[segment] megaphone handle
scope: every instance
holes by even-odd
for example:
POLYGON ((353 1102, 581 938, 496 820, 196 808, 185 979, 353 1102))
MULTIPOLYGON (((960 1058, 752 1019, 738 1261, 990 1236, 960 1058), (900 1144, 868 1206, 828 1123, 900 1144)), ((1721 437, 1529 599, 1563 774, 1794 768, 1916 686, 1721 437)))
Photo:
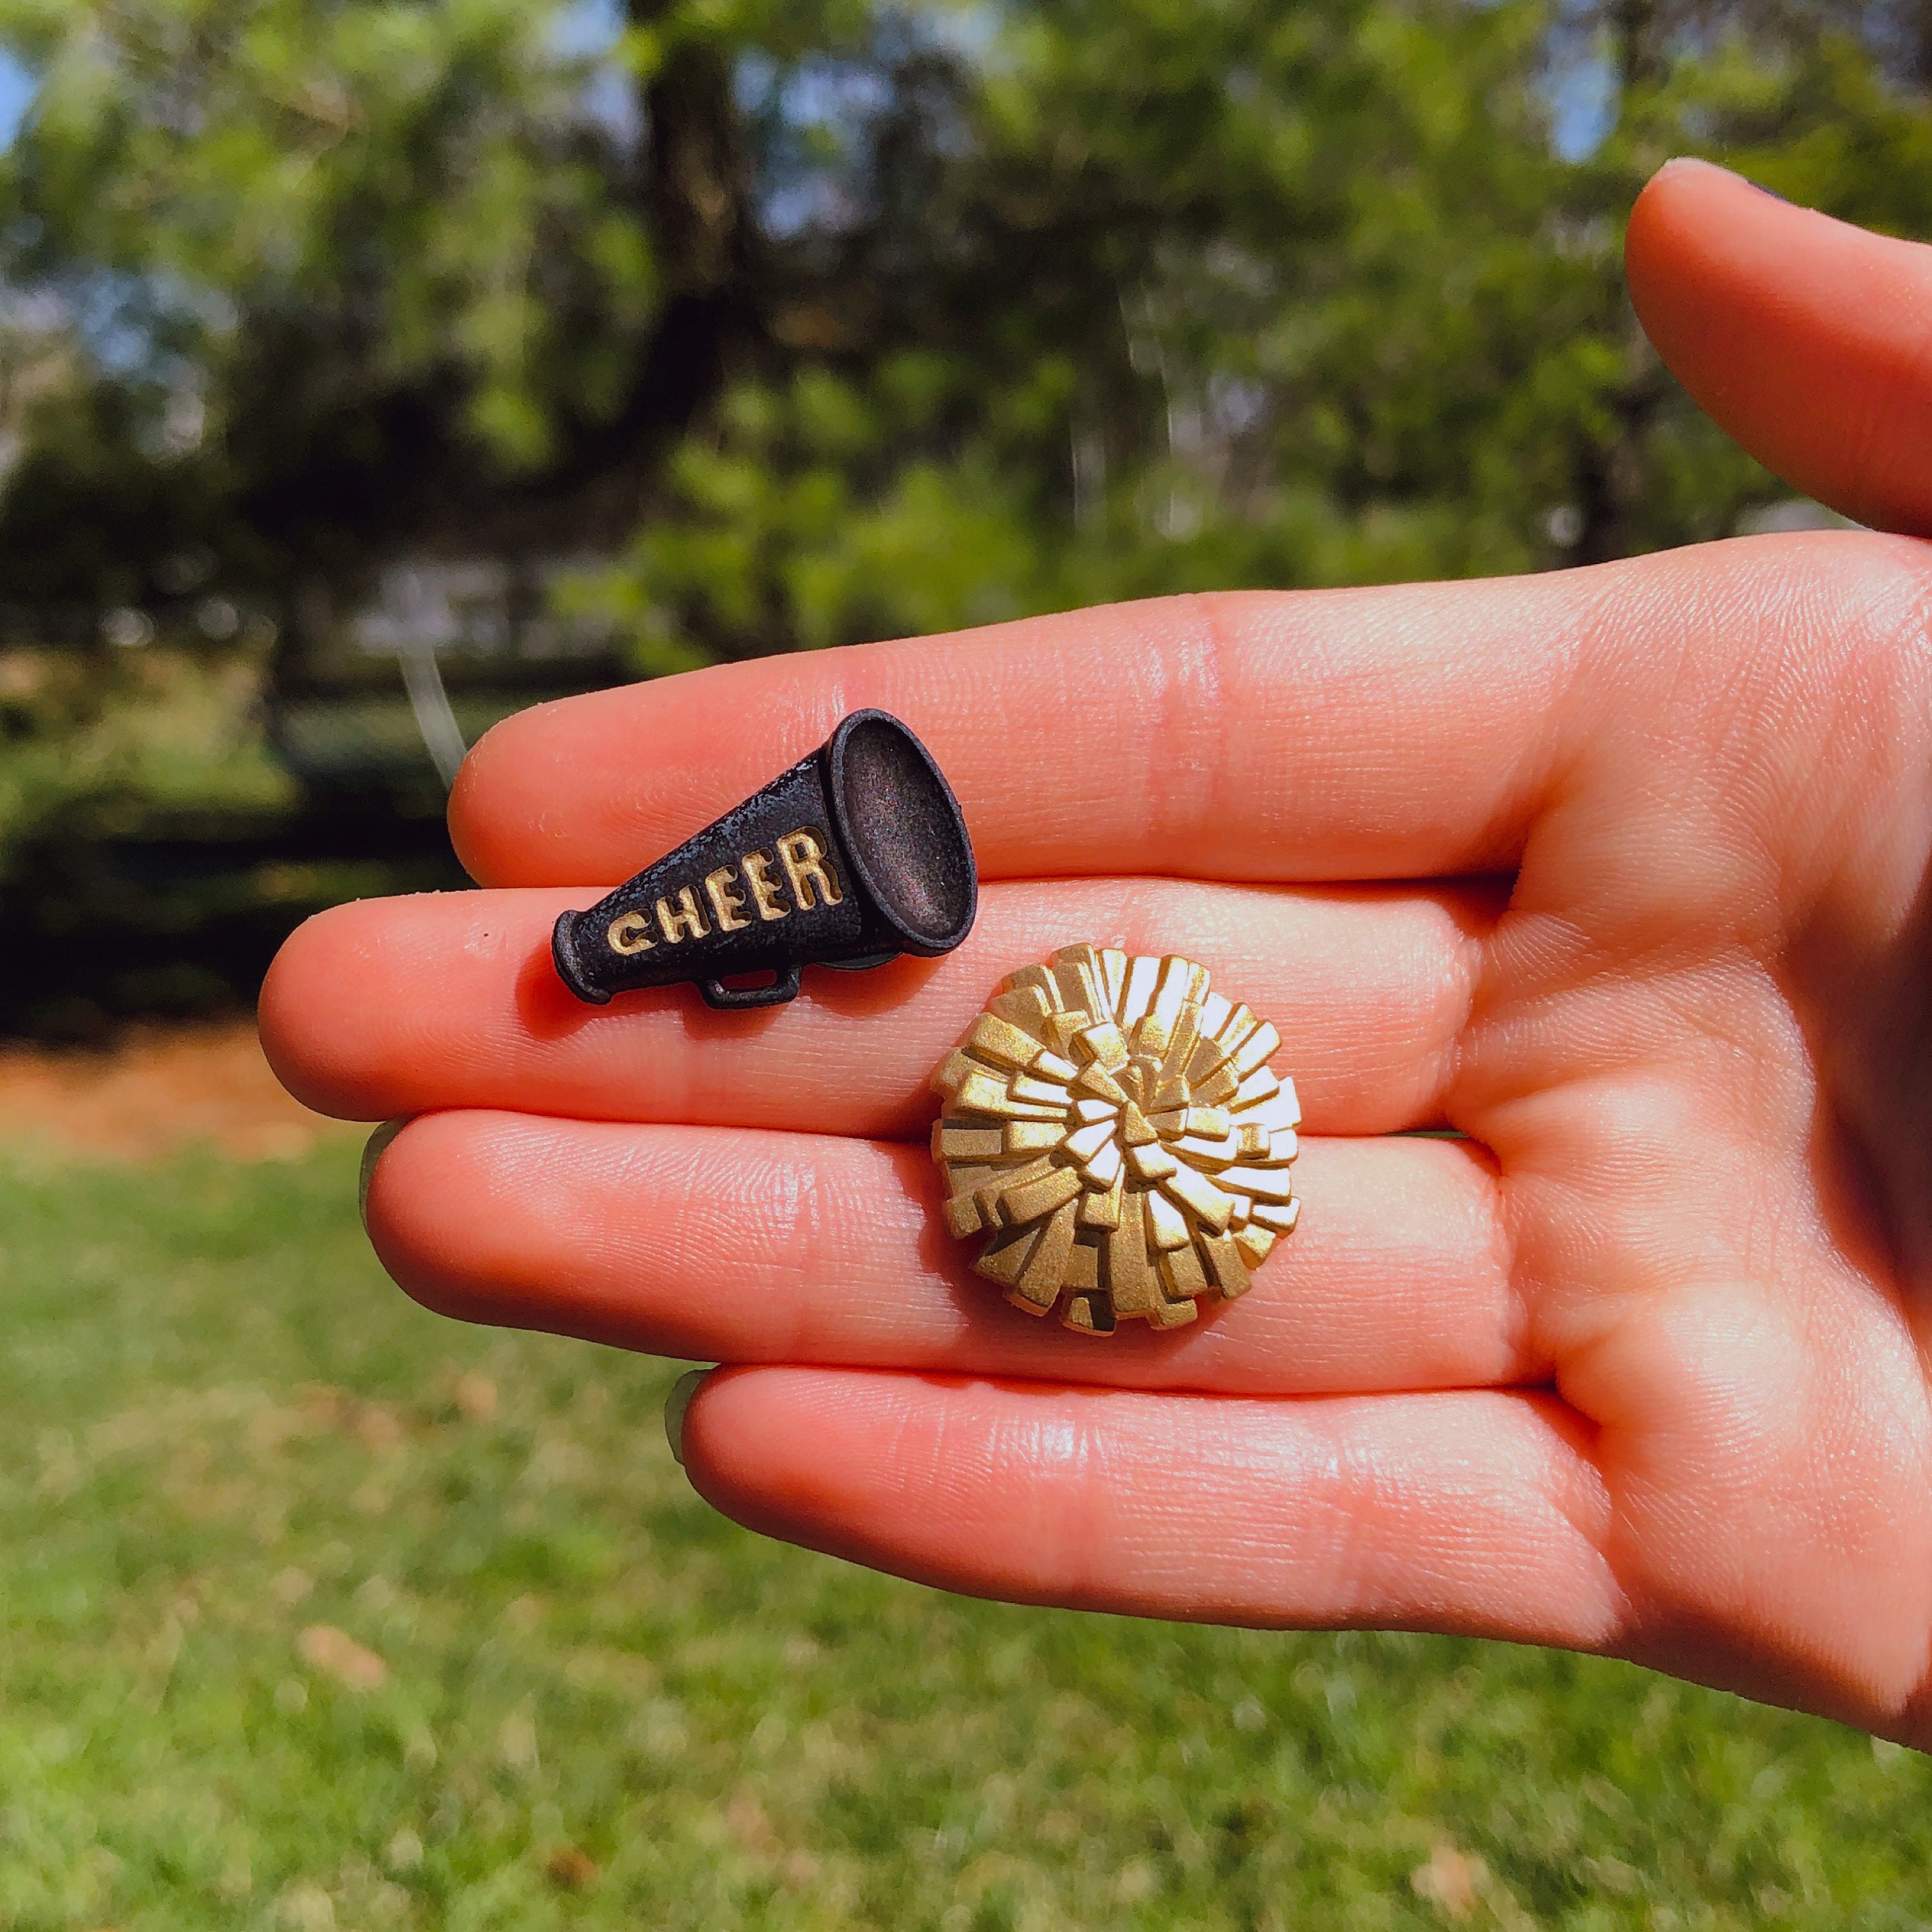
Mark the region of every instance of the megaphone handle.
POLYGON ((729 988, 716 978, 699 981, 700 990, 706 1004, 715 1010, 730 1010, 768 1006, 787 1003, 796 996, 801 986, 801 968, 794 962, 777 970, 771 986, 745 988, 729 988))

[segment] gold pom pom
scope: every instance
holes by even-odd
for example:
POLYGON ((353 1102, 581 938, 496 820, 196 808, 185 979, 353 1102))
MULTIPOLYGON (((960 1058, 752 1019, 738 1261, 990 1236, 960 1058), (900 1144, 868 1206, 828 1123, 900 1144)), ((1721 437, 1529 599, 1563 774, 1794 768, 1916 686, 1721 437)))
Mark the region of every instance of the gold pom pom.
POLYGON ((1036 1315, 1059 1307, 1065 1325, 1088 1334, 1111 1334, 1120 1318, 1139 1316, 1166 1328, 1195 1320, 1199 1297, 1237 1298, 1299 1210, 1289 1179, 1300 1118, 1292 1082, 1277 1078, 1266 1063, 1281 1043, 1275 1028, 1210 989, 1208 970, 1185 958, 1138 956, 1082 944, 1010 976, 932 1082, 946 1100, 932 1144, 949 1185, 945 1219, 956 1237, 986 1236, 975 1270, 1002 1286, 1010 1302, 1036 1315))

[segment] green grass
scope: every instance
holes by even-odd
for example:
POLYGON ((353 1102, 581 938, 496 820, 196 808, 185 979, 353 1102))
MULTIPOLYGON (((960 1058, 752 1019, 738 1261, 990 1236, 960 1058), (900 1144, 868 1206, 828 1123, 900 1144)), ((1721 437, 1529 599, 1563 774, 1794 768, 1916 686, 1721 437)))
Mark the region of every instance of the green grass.
POLYGON ((1902 1928, 1932 1921, 1932 1763, 1849 1732, 1597 1661, 1413 1637, 1264 1636, 965 1603, 777 1546, 723 1523, 693 1496, 668 1456, 658 1415, 673 1366, 555 1341, 462 1329, 415 1310, 383 1282, 355 1225, 352 1147, 335 1144, 301 1166, 248 1168, 197 1158, 154 1172, 12 1166, 0 1182, 0 1928, 1021 1928, 1475 1926, 1902 1928), (338 1628, 383 1660, 385 1682, 356 1691, 304 1658, 304 1630, 338 1628))

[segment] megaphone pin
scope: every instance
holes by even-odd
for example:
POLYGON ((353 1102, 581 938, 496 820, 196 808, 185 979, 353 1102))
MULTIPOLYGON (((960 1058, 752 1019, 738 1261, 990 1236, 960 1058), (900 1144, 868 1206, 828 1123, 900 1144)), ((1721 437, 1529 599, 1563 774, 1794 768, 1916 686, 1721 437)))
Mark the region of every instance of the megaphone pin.
POLYGON ((934 958, 955 949, 969 933, 976 913, 976 873, 970 838, 955 796, 930 754, 907 725, 883 711, 866 709, 847 716, 824 745, 588 910, 561 914, 553 932, 553 956, 559 976, 578 999, 600 1006, 619 992, 692 981, 712 1008, 733 1010, 781 1004, 796 997, 806 964, 854 970, 883 964, 904 954, 934 958), (725 981, 769 974, 770 982, 746 987, 725 981))

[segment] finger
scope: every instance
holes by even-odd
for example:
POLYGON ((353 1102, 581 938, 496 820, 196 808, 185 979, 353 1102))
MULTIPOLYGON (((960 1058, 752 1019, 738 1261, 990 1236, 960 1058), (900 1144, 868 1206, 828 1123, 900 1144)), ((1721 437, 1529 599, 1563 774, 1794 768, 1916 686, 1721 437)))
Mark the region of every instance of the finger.
POLYGON ((1214 984, 1271 1019, 1289 1045, 1274 1058, 1278 1072, 1293 1076, 1312 1130, 1376 1132, 1433 1120, 1472 992, 1478 941, 1496 912, 1496 896, 1478 891, 1209 887, 1167 880, 1115 880, 1006 885, 987 890, 975 932, 942 962, 906 962, 864 974, 809 974, 806 994, 780 1012, 714 1014, 688 986, 626 997, 609 1010, 584 1006, 558 982, 548 952, 550 924, 582 892, 463 893, 349 904, 311 919, 286 945, 269 974, 260 1004, 263 1041, 274 1069, 299 1098, 322 1112, 370 1120, 448 1107, 498 1107, 580 1116, 808 1128, 826 1132, 924 1136, 936 1106, 927 1082, 1005 974, 1067 944, 1096 939, 1146 953, 1182 950, 1209 968, 1214 984))
POLYGON ((1639 316, 1660 353, 1700 404, 1740 443, 1795 488, 1869 525, 1922 535, 1932 530, 1932 340, 1924 318, 1932 309, 1932 248, 1870 233, 1774 198, 1729 172, 1700 161, 1670 161, 1646 187, 1632 212, 1626 246, 1626 274, 1639 316))
POLYGON ((1102 1341, 1021 1313, 969 1268, 976 1245, 953 1242, 939 1224, 938 1173, 922 1149, 819 1135, 626 1126, 461 1112, 414 1120, 383 1150, 370 1180, 365 1219, 385 1267, 418 1300, 466 1319, 560 1332, 650 1352, 706 1361, 872 1365, 1256 1393, 1484 1386, 1541 1376, 1510 1278, 1492 1166, 1466 1144, 1410 1138, 1304 1142, 1297 1185, 1312 1206, 1293 1237, 1276 1245, 1246 1294, 1181 1332, 1156 1334, 1134 1322, 1102 1341))
POLYGON ((1235 879, 1412 878, 1508 868, 1562 746, 1551 727, 1599 591, 1574 575, 1288 596, 1240 593, 1171 599, 1069 614, 956 636, 738 664, 534 708, 498 724, 470 754, 451 800, 452 835, 473 877, 496 886, 617 881, 662 854, 823 741, 845 712, 874 705, 901 716, 926 739, 961 798, 983 877, 1133 872, 1235 879))
POLYGON ((949 1589, 1013 1600, 1276 1628, 1359 1624, 1465 1632, 1592 1649, 1610 1648, 1622 1622, 1622 1600, 1600 1547, 1609 1528, 1606 1496, 1568 1411, 1552 1399, 1492 1390, 1282 1400, 1028 1386, 853 1370, 774 1368, 728 1370, 706 1379, 682 1420, 682 1458, 701 1495, 754 1529, 949 1589))

